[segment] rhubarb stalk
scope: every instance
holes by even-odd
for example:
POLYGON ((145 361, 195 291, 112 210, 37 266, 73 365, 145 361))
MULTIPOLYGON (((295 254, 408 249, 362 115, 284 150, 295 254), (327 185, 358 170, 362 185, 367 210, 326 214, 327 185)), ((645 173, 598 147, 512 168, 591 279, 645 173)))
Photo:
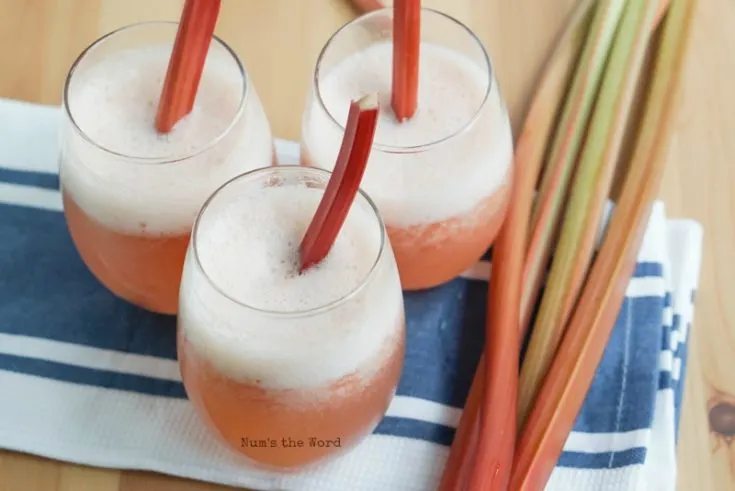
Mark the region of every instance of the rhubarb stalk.
POLYGON ((563 207, 567 194, 568 184, 571 178, 593 106, 594 98, 598 91, 604 67, 626 0, 612 0, 598 3, 591 26, 563 111, 554 139, 531 219, 531 234, 524 274, 524 284, 528 285, 524 292, 522 300, 522 325, 525 331, 530 323, 532 306, 536 302, 557 235, 563 207))
MULTIPOLYGON (((560 110, 573 69, 588 31, 595 3, 594 0, 583 0, 577 7, 545 68, 517 145, 515 163, 519 191, 513 198, 520 204, 513 215, 520 216, 529 215, 529 196, 540 173, 547 141, 553 129, 556 116, 560 110)), ((479 431, 479 413, 485 382, 485 354, 478 364, 472 384, 439 486, 440 491, 464 491, 468 480, 479 431)), ((526 235, 519 239, 521 244, 525 242, 526 235)), ((519 248, 520 254, 524 252, 524 248, 519 248)), ((495 262, 501 256, 496 255, 495 262)), ((504 254, 508 252, 506 247, 504 254)))
POLYGON ((402 122, 413 117, 417 108, 420 42, 421 0, 395 0, 393 18, 393 56, 392 79, 392 108, 397 121, 402 122))
POLYGON ((220 0, 186 0, 183 10, 163 86, 155 122, 158 133, 169 133, 178 122, 192 111, 220 8, 220 0))
POLYGON ((658 3, 632 1, 627 3, 604 74, 603 81, 573 180, 569 200, 565 210, 559 240, 554 252, 551 269, 536 317, 521 372, 519 400, 519 425, 522 425, 556 351, 586 275, 593 251, 596 237, 619 157, 635 93, 658 8, 658 3))
POLYGON ((479 434, 479 414, 483 399, 485 380, 485 356, 483 355, 479 361, 473 379, 450 450, 442 475, 438 491, 465 491, 474 460, 479 434))
POLYGON ((480 414, 479 435, 468 487, 469 491, 503 491, 507 489, 515 447, 516 399, 518 387, 518 366, 520 342, 519 324, 522 274, 525 255, 523 253, 535 185, 538 176, 519 158, 514 169, 510 206, 494 247, 493 271, 490 277, 486 326, 484 391, 480 414))
POLYGON ((300 268, 301 272, 322 261, 329 252, 345 220, 357 193, 365 170, 372 145, 378 117, 378 103, 377 94, 371 94, 351 103, 341 147, 334 169, 325 189, 324 194, 300 245, 300 268))
POLYGON ((563 340, 520 438, 515 458, 510 490, 540 490, 545 487, 588 391, 604 352, 611 331, 619 315, 626 289, 633 273, 654 200, 657 194, 665 166, 665 154, 671 141, 677 99, 681 85, 684 61, 689 43, 696 0, 673 0, 664 24, 661 41, 657 50, 652 79, 634 152, 620 198, 614 211, 601 247, 563 340))

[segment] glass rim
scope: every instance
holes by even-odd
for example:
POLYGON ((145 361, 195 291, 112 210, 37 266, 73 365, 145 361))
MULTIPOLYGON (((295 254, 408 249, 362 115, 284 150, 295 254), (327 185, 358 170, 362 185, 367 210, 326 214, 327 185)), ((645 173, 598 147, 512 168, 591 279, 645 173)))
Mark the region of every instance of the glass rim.
POLYGON ((115 29, 101 36, 88 45, 75 59, 68 70, 64 84, 62 98, 64 110, 76 133, 85 141, 97 149, 109 155, 126 160, 135 164, 160 165, 180 162, 194 158, 212 149, 231 133, 233 129, 242 118, 249 94, 249 78, 247 70, 242 61, 231 46, 215 34, 211 39, 220 45, 232 58, 242 78, 242 89, 238 106, 231 122, 214 138, 195 151, 182 154, 175 154, 171 156, 161 156, 149 157, 129 154, 108 148, 91 138, 80 126, 74 117, 69 100, 69 93, 72 80, 79 65, 86 56, 105 42, 117 35, 137 28, 153 26, 178 26, 178 21, 153 20, 128 24, 115 29))
MULTIPOLYGON (((469 131, 480 118, 483 110, 489 100, 495 86, 494 79, 494 72, 491 58, 487 50, 482 42, 472 29, 456 18, 444 12, 428 7, 422 7, 420 12, 439 16, 467 33, 472 41, 479 47, 487 68, 488 82, 484 95, 477 109, 469 119, 459 128, 447 135, 434 140, 416 145, 404 146, 373 143, 372 148, 383 153, 396 154, 416 153, 428 150, 469 131)), ((326 106, 322 97, 319 81, 322 62, 329 48, 343 31, 358 23, 370 18, 393 12, 393 7, 383 7, 363 14, 345 23, 330 36, 320 51, 315 66, 312 78, 313 90, 319 107, 327 116, 330 122, 342 132, 346 131, 344 125, 338 122, 326 106)))
POLYGON ((210 286, 220 295, 238 306, 269 317, 286 318, 303 318, 313 316, 333 310, 353 299, 370 284, 384 255, 387 244, 388 245, 385 224, 377 206, 362 188, 358 188, 358 195, 362 197, 371 209, 380 230, 380 241, 376 257, 368 271, 356 286, 340 297, 325 304, 307 309, 289 311, 265 309, 254 306, 225 292, 212 278, 204 267, 199 254, 198 246, 199 226, 210 205, 223 191, 231 186, 244 181, 253 181, 260 177, 280 172, 293 173, 297 175, 306 175, 311 174, 326 178, 324 183, 325 188, 333 172, 320 168, 306 167, 299 165, 282 165, 254 169, 235 176, 219 186, 207 199, 201 207, 194 221, 191 236, 191 246, 196 267, 202 274, 210 286))

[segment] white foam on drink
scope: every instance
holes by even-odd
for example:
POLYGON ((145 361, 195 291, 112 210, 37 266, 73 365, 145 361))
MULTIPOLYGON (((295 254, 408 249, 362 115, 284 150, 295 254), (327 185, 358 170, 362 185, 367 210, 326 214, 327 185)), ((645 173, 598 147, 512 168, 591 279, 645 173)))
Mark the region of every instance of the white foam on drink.
POLYGON ((243 93, 243 76, 231 55, 213 41, 204 69, 193 111, 167 134, 159 134, 155 129, 155 117, 172 45, 163 45, 119 51, 93 62, 83 62, 73 76, 68 95, 70 112, 80 129, 99 146, 110 152, 103 151, 88 143, 68 123, 64 133, 60 171, 63 188, 85 212, 106 226, 127 233, 167 234, 188 232, 202 203, 222 183, 246 170, 271 165, 273 156, 271 131, 257 94, 249 80, 243 113, 237 117, 243 93), (174 160, 195 154, 199 155, 179 162, 159 163, 150 159, 174 160), (210 144, 226 131, 236 121, 231 131, 214 145, 210 144))
MULTIPOLYGON (((350 101, 372 91, 380 93, 381 111, 375 138, 376 144, 403 148, 403 153, 392 153, 373 148, 361 187, 374 199, 389 225, 404 226, 431 223, 462 215, 492 194, 506 182, 512 159, 513 145, 510 124, 497 87, 492 87, 488 101, 482 106, 491 80, 486 70, 468 57, 444 47, 424 42, 421 46, 417 112, 411 120, 398 124, 391 108, 392 43, 381 42, 346 57, 320 76, 319 90, 325 106, 339 123, 345 125, 350 101), (458 132, 461 134, 424 152, 405 153, 409 147, 421 146, 446 138, 458 132), (470 128, 462 129, 477 116, 470 128)), ((306 156, 313 165, 331 170, 334 166, 343 133, 313 99, 305 117, 302 140, 306 156)))
POLYGON ((201 220, 197 234, 197 246, 202 267, 218 287, 230 296, 255 308, 281 312, 303 311, 329 304, 356 288, 372 268, 380 246, 376 220, 358 208, 339 235, 327 257, 320 263, 302 275, 298 274, 298 253, 299 245, 323 193, 320 189, 287 185, 276 187, 265 187, 235 198, 229 203, 214 202, 207 211, 206 219, 201 220))
POLYGON ((361 375, 365 382, 384 365, 387 357, 394 353, 401 335, 403 312, 402 294, 391 248, 387 245, 375 270, 371 273, 379 254, 381 237, 377 218, 365 201, 358 197, 328 256, 318 265, 299 275, 297 265, 299 244, 323 193, 321 189, 295 184, 244 190, 236 184, 226 194, 216 196, 202 216, 195 237, 200 263, 209 280, 197 269, 190 249, 182 282, 179 322, 183 334, 194 349, 227 376, 273 388, 306 388, 325 385, 351 374, 361 375), (359 288, 358 292, 336 307, 305 315, 273 315, 253 309, 292 313, 321 308, 350 294, 359 288), (360 287, 370 274, 372 279, 360 287))

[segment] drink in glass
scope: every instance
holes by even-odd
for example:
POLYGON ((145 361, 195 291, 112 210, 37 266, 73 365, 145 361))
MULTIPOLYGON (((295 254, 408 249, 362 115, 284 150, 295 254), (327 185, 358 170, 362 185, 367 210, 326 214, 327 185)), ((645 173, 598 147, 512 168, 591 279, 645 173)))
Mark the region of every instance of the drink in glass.
POLYGON ((178 23, 152 22, 124 27, 97 40, 80 55, 70 70, 64 90, 60 176, 64 210, 71 236, 82 258, 93 274, 114 294, 143 308, 165 314, 175 314, 178 304, 178 291, 184 258, 194 218, 207 197, 224 182, 248 170, 272 165, 274 157, 272 135, 263 107, 242 63, 231 49, 217 37, 212 40, 193 111, 167 134, 157 134, 154 121, 178 23))
POLYGON ((332 170, 341 143, 349 100, 362 93, 379 92, 381 101, 381 114, 362 187, 374 200, 384 218, 396 258, 403 287, 410 290, 432 287, 454 278, 475 263, 490 246, 498 232, 507 208, 512 172, 513 142, 508 114, 493 73, 489 57, 482 44, 468 27, 443 13, 424 8, 421 13, 421 36, 417 111, 410 120, 398 124, 391 108, 392 46, 392 9, 377 10, 351 21, 335 33, 325 45, 317 61, 312 88, 302 122, 301 158, 304 165, 332 170))
POLYGON ((225 184, 209 199, 196 220, 185 263, 181 287, 178 321, 178 357, 185 389, 198 414, 219 439, 255 465, 266 469, 295 470, 350 449, 377 426, 391 401, 402 369, 405 337, 403 298, 393 253, 381 217, 368 197, 360 191, 330 252, 323 261, 299 274, 298 247, 327 185, 329 172, 294 165, 255 170, 225 184))

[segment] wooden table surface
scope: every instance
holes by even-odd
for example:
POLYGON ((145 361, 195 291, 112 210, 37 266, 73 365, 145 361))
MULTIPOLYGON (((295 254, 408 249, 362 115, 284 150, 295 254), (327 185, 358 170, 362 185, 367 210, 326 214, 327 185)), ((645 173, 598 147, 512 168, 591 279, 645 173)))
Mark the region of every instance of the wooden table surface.
MULTIPOLYGON (((735 2, 728 0, 700 0, 675 138, 661 194, 670 215, 696 219, 705 226, 704 260, 692 335, 678 454, 680 490, 713 491, 735 490, 735 447, 724 444, 714 451, 716 441, 707 420, 707 401, 714 396, 735 398, 735 302, 730 303, 735 296, 735 227, 735 199, 731 195, 735 190, 735 2)), ((124 24, 151 19, 178 19, 181 0, 0 0, 0 96, 58 105, 63 80, 71 62, 83 48, 100 35, 124 24)), ((355 13, 344 0, 224 0, 217 32, 236 49, 248 67, 277 136, 297 140, 304 99, 316 57, 328 36, 355 13)), ((425 5, 445 10, 474 29, 492 53, 500 86, 511 109, 514 128, 518 130, 537 73, 575 0, 425 0, 425 5)), ((223 490, 228 488, 145 473, 90 468, 0 451, 0 491, 190 491, 223 490)))

